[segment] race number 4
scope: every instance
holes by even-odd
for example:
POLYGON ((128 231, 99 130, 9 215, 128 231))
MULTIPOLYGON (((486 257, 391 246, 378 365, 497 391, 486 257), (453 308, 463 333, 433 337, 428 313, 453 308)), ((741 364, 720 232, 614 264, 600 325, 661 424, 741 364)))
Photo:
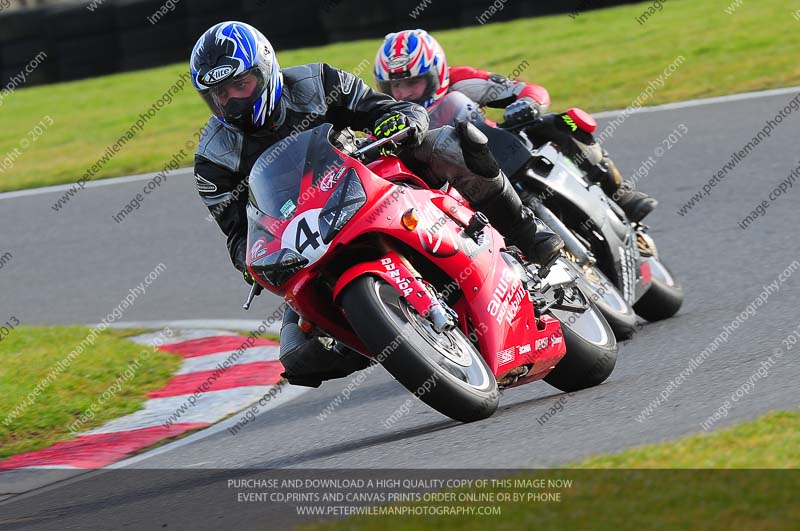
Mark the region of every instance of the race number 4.
POLYGON ((283 232, 281 240, 281 244, 283 248, 293 249, 299 254, 308 259, 309 265, 320 259, 326 252, 330 244, 325 244, 322 239, 318 219, 322 208, 305 211, 293 219, 283 232))
POLYGON ((304 254, 305 249, 311 246, 313 250, 317 249, 321 244, 320 232, 312 230, 306 218, 303 218, 297 226, 295 242, 295 248, 300 255, 304 254))

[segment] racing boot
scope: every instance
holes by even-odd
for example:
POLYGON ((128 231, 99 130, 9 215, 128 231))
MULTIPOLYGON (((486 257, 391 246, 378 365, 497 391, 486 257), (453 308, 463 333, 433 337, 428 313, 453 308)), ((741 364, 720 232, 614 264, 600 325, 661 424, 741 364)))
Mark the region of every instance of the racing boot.
POLYGON ((280 334, 280 361, 286 370, 281 374, 290 384, 311 387, 319 387, 324 380, 341 378, 369 366, 372 361, 329 337, 321 335, 316 331, 307 334, 299 327, 299 315, 290 309, 286 310, 280 334))
POLYGON ((658 204, 657 200, 640 191, 634 189, 632 183, 623 180, 619 171, 613 161, 605 156, 603 160, 589 175, 590 180, 598 183, 607 195, 621 207, 630 221, 639 222, 652 212, 658 204))
POLYGON ((571 109, 567 113, 543 115, 537 123, 525 130, 529 137, 537 146, 549 141, 555 141, 577 166, 586 173, 589 180, 599 184, 606 194, 619 205, 631 221, 639 222, 657 206, 657 201, 648 195, 634 189, 631 183, 624 182, 618 169, 596 141, 592 134, 596 128, 596 123, 590 115, 578 109, 571 109))
POLYGON ((475 209, 484 213, 492 225, 513 245, 519 248, 528 259, 542 266, 547 267, 557 258, 564 247, 564 240, 537 218, 529 208, 523 205, 518 195, 511 185, 507 178, 503 175, 503 188, 500 194, 480 204, 473 205, 475 209))
POLYGON ((481 211, 495 228, 511 243, 520 249, 528 259, 543 266, 549 266, 559 255, 564 246, 562 238, 553 232, 542 222, 536 218, 531 210, 523 205, 521 200, 489 149, 487 137, 471 124, 461 122, 456 125, 465 164, 469 170, 482 178, 471 180, 464 184, 464 192, 475 210, 481 211), (470 188, 483 188, 480 190, 470 190, 470 188))

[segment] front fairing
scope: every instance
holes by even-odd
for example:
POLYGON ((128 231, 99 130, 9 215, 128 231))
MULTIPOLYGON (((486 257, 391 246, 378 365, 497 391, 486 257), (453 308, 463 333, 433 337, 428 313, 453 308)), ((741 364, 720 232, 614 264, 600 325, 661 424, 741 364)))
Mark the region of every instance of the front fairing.
POLYGON ((621 210, 603 191, 598 185, 588 183, 583 172, 551 143, 547 143, 533 153, 539 161, 546 161, 545 166, 553 168, 548 172, 528 171, 526 178, 537 181, 542 189, 549 190, 588 217, 592 228, 600 235, 613 263, 614 271, 606 273, 617 279, 617 286, 627 302, 633 304, 649 289, 649 285, 642 282, 640 271, 644 260, 640 255, 635 231, 621 210))
POLYGON ((249 178, 250 194, 247 210, 248 222, 247 264, 252 274, 274 291, 293 275, 321 259, 327 251, 334 236, 367 200, 357 173, 347 157, 330 143, 329 138, 332 125, 325 124, 313 129, 288 138, 265 151, 256 162, 249 178))

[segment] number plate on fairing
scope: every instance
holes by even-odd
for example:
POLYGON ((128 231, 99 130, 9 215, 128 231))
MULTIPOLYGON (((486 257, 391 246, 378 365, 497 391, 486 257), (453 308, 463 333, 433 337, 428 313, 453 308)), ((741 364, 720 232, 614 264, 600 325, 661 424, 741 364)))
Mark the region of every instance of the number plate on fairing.
POLYGON ((299 254, 308 260, 308 265, 312 264, 321 258, 329 248, 330 243, 326 244, 322 241, 319 226, 319 214, 323 209, 319 208, 305 211, 293 219, 286 227, 283 232, 281 240, 281 247, 294 250, 299 254))

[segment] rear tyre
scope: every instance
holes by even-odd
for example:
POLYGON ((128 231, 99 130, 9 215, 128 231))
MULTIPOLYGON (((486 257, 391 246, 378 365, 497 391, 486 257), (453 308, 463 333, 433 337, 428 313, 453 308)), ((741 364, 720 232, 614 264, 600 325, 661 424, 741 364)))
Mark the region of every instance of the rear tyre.
POLYGON ((616 364, 618 347, 613 330, 600 311, 587 297, 583 292, 576 288, 567 288, 573 290, 571 295, 574 300, 581 299, 590 306, 583 314, 561 310, 550 310, 552 314, 561 322, 567 352, 565 356, 544 379, 549 384, 564 392, 571 392, 596 386, 605 381, 612 373, 616 364))
POLYGON ((651 258, 648 261, 651 267, 652 277, 651 286, 640 300, 635 303, 633 307, 637 314, 648 321, 659 321, 674 316, 682 306, 683 298, 683 292, 682 287, 666 266, 657 259, 651 258))
POLYGON ((394 378, 426 404, 450 418, 463 422, 471 422, 487 418, 493 414, 499 403, 499 393, 496 380, 480 354, 464 334, 458 329, 440 333, 433 328, 431 322, 418 314, 394 288, 381 279, 371 276, 364 276, 355 280, 342 291, 341 302, 348 321, 357 335, 394 378))

